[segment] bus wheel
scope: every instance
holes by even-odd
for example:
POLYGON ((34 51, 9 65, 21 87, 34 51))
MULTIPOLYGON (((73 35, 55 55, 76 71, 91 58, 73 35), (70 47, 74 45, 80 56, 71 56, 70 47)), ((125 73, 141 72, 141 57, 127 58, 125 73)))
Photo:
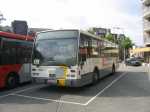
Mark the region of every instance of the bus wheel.
POLYGON ((98 74, 95 72, 93 72, 92 84, 96 84, 98 81, 98 74))
POLYGON ((19 80, 17 76, 18 75, 16 75, 12 73, 10 73, 7 78, 6 82, 6 86, 9 90, 10 89, 17 87, 18 83, 19 85, 19 80))
POLYGON ((116 71, 114 63, 112 66, 112 73, 113 75, 116 71))
POLYGON ((37 83, 37 82, 35 78, 32 78, 32 83, 37 83))

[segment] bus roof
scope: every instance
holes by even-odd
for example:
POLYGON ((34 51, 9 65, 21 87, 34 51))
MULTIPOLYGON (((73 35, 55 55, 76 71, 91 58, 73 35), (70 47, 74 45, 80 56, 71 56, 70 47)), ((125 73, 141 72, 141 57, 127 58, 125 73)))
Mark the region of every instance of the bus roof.
POLYGON ((42 33, 50 32, 61 31, 80 31, 76 29, 61 29, 59 30, 47 30, 36 32, 37 34, 42 33))
POLYGON ((102 38, 92 34, 86 31, 81 30, 77 29, 61 29, 59 30, 47 30, 39 32, 37 32, 37 34, 42 33, 50 32, 61 31, 77 31, 84 35, 90 36, 96 39, 103 40, 103 41, 108 42, 112 44, 117 45, 117 44, 102 38))
POLYGON ((25 36, 23 35, 17 34, 6 32, 4 32, 0 31, 0 36, 3 36, 7 38, 15 39, 22 40, 33 41, 33 37, 29 36, 25 36))

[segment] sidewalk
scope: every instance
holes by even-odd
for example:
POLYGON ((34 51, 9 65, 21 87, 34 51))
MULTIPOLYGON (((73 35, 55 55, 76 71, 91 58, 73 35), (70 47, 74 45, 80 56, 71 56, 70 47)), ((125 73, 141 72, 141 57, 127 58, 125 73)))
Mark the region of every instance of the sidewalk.
POLYGON ((142 66, 128 66, 123 63, 119 63, 119 66, 118 71, 122 71, 135 72, 146 72, 150 74, 150 65, 148 64, 142 64, 142 66))

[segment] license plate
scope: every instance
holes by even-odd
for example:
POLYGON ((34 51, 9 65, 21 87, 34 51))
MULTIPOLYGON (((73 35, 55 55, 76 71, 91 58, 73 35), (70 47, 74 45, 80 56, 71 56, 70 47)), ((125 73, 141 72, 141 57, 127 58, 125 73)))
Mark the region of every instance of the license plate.
POLYGON ((39 76, 39 73, 33 73, 33 76, 39 76))
POLYGON ((49 74, 49 77, 55 78, 56 76, 56 74, 49 74))
POLYGON ((57 84, 57 81, 55 80, 48 80, 47 83, 56 84, 57 84))

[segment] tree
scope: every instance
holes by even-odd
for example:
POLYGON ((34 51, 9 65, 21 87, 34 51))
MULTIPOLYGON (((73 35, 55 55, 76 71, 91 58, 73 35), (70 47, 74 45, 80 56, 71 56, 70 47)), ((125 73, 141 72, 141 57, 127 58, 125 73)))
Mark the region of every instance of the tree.
POLYGON ((6 20, 1 12, 0 13, 0 25, 1 23, 1 22, 6 20))
POLYGON ((134 44, 130 38, 128 37, 124 37, 126 38, 122 39, 121 46, 126 49, 132 48, 134 44))
POLYGON ((125 58, 129 57, 129 48, 132 48, 134 44, 130 38, 129 37, 125 37, 120 41, 121 43, 120 42, 121 50, 122 48, 123 52, 121 51, 119 52, 122 52, 124 57, 124 61, 125 59, 125 58))
POLYGON ((114 42, 114 39, 112 34, 108 34, 108 36, 107 34, 105 38, 110 41, 113 42, 114 42))

